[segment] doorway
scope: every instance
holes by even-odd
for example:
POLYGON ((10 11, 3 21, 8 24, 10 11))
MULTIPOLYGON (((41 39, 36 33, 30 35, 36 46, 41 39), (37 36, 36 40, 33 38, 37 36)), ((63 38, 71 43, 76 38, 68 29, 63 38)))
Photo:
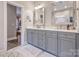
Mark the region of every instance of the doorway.
POLYGON ((7 3, 7 50, 11 49, 20 45, 21 45, 21 7, 20 7, 7 3))

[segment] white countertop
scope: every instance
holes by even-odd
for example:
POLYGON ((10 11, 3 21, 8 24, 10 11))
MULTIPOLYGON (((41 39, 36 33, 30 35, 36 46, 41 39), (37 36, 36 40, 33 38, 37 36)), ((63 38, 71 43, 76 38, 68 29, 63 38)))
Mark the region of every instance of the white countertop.
POLYGON ((78 32, 75 30, 65 30, 61 29, 60 31, 60 29, 56 29, 48 28, 39 28, 31 27, 27 27, 27 29, 32 29, 41 30, 45 30, 56 31, 68 32, 79 33, 79 32, 78 32))

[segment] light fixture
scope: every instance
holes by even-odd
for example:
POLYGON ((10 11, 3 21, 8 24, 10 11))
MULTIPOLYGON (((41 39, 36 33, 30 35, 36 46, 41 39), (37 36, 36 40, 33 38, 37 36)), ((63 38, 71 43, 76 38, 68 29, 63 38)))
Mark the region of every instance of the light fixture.
POLYGON ((58 10, 56 9, 55 7, 54 11, 58 10))
POLYGON ((58 2, 60 1, 56 1, 54 2, 58 2))
POLYGON ((67 6, 63 7, 66 8, 67 8, 67 6))
POLYGON ((42 5, 37 5, 39 6, 35 7, 36 10, 44 7, 43 3, 42 5))

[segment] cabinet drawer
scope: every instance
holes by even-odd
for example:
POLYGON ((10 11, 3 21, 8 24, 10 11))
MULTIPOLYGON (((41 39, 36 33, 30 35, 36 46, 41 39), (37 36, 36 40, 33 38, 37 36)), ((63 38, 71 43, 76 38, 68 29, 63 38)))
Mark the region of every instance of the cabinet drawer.
POLYGON ((51 36, 53 37, 47 36, 46 35, 46 39, 50 39, 49 38, 53 39, 57 39, 57 36, 51 36))
POLYGON ((75 33, 71 33, 65 32, 58 32, 58 37, 70 38, 75 39, 75 33))
POLYGON ((45 31, 43 30, 38 30, 39 32, 39 34, 44 35, 45 35, 45 31))
POLYGON ((27 29, 27 33, 28 32, 32 33, 34 31, 31 29, 27 29))
POLYGON ((53 37, 57 37, 57 32, 50 31, 46 31, 46 37, 51 37, 52 38, 53 37))
POLYGON ((71 38, 67 38, 61 37, 63 38, 59 37, 61 38, 58 37, 58 40, 66 40, 71 41, 75 41, 75 39, 71 38))

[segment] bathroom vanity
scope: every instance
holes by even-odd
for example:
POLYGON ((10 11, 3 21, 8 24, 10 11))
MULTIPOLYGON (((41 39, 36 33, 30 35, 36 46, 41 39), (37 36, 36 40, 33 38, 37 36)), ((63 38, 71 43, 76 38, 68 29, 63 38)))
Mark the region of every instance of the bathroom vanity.
POLYGON ((78 54, 79 44, 79 33, 77 31, 71 30, 73 31, 69 30, 58 30, 54 29, 56 30, 52 29, 47 29, 33 28, 27 28, 27 32, 26 30, 27 34, 27 42, 32 45, 39 48, 52 54, 56 56, 63 57, 70 57, 79 56, 78 54))
POLYGON ((34 5, 38 7, 39 5, 43 7, 41 8, 35 9, 34 12, 33 22, 32 26, 33 26, 32 28, 28 28, 26 29, 27 37, 27 42, 32 45, 43 50, 48 52, 56 56, 63 57, 74 57, 79 56, 79 50, 78 52, 79 46, 79 30, 78 32, 79 28, 79 7, 75 7, 77 6, 76 4, 78 3, 74 2, 56 2, 47 4, 49 3, 47 2, 43 3, 46 5, 42 6, 41 2, 40 4, 36 4, 34 5))

